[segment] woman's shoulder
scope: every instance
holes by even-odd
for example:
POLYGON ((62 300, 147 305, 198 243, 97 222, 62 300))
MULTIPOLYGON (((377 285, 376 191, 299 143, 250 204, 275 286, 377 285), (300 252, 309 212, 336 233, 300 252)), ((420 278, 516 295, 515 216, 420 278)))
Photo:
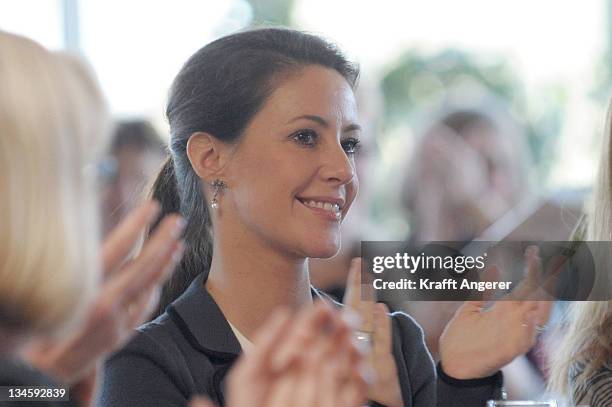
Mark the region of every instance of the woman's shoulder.
POLYGON ((109 357, 104 366, 104 377, 99 406, 144 406, 148 402, 164 400, 168 406, 182 405, 192 392, 192 381, 185 355, 181 348, 181 338, 180 331, 173 321, 165 314, 139 327, 134 336, 123 348, 109 357))
POLYGON ((118 358, 134 355, 138 355, 155 359, 163 358, 175 354, 178 350, 182 335, 180 330, 169 316, 165 313, 155 319, 144 324, 136 329, 136 332, 131 340, 121 349, 110 357, 109 361, 118 358))
POLYGON ((578 404, 587 404, 593 407, 599 407, 612 405, 612 363, 608 362, 593 373, 585 380, 581 381, 580 385, 576 385, 579 376, 584 372, 585 366, 581 364, 575 363, 570 370, 570 381, 574 382, 573 391, 573 399, 578 404))

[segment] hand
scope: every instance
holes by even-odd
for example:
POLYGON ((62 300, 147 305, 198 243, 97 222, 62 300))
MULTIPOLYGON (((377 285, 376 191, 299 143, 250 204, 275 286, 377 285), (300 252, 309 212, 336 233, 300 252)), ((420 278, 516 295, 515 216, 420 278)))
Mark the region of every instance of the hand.
POLYGON ((530 300, 529 298, 544 298, 540 292, 537 275, 541 267, 537 248, 530 247, 526 252, 527 275, 523 282, 505 299, 497 301, 491 308, 485 309, 485 301, 470 301, 463 304, 446 327, 440 339, 440 355, 442 367, 446 374, 457 379, 470 379, 490 376, 518 356, 528 351, 535 343, 537 332, 536 327, 544 324, 548 319, 553 302, 530 300))
POLYGON ((433 185, 444 192, 445 199, 449 201, 453 207, 460 207, 478 200, 488 188, 488 169, 482 155, 466 142, 464 138, 446 126, 438 126, 426 135, 423 146, 423 169, 427 185, 433 185))
POLYGON ((254 338, 255 348, 248 353, 243 354, 230 373, 228 380, 228 407, 250 406, 257 407, 283 407, 287 406, 306 407, 316 406, 325 407, 356 407, 362 405, 365 398, 366 383, 361 375, 362 355, 352 343, 351 329, 341 317, 340 313, 332 309, 329 305, 320 302, 311 307, 303 309, 298 315, 293 317, 286 311, 277 311, 263 327, 259 329, 254 338))
POLYGON ((137 242, 145 228, 155 217, 160 210, 155 202, 148 202, 131 213, 110 235, 104 243, 102 249, 103 281, 98 294, 87 314, 84 324, 74 331, 66 338, 41 340, 28 347, 23 356, 33 365, 62 382, 68 384, 76 383, 95 370, 96 363, 109 353, 118 349, 133 335, 134 329, 148 318, 157 300, 159 287, 169 275, 182 254, 183 245, 179 238, 185 225, 178 215, 170 215, 165 218, 152 236, 144 245, 139 255, 135 258, 126 262, 126 258, 137 242))
POLYGON ((402 397, 396 363, 392 351, 392 327, 388 309, 386 305, 381 303, 375 304, 374 293, 371 286, 361 284, 361 258, 355 258, 351 263, 344 300, 344 304, 350 309, 356 311, 362 319, 363 323, 359 330, 363 332, 371 332, 372 342, 372 348, 368 355, 368 363, 374 373, 374 378, 368 389, 368 398, 389 407, 400 407, 404 405, 402 397), (362 298, 362 290, 368 289, 367 294, 363 290, 364 296, 369 299, 362 298))

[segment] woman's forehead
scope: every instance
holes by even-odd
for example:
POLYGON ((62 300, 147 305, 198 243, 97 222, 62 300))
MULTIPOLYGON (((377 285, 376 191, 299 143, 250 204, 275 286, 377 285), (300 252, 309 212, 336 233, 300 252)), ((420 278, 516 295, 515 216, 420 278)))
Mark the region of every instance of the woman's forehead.
POLYGON ((308 66, 281 82, 279 86, 275 89, 262 108, 262 113, 266 112, 286 121, 303 116, 317 116, 329 121, 344 123, 349 122, 357 122, 358 116, 354 92, 346 79, 335 70, 318 66, 308 66))

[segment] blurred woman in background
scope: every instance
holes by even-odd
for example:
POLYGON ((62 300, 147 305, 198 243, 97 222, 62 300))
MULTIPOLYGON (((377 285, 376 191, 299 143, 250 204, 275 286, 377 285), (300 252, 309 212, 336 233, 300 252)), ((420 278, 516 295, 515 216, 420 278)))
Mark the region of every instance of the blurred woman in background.
POLYGON ((108 168, 108 174, 103 183, 101 192, 102 206, 103 236, 109 233, 130 212, 141 202, 146 194, 147 186, 152 174, 157 172, 161 165, 165 156, 165 144, 150 122, 143 120, 122 120, 117 123, 110 144, 110 149, 107 157, 104 162, 108 168))
MULTIPOLYGON (((522 134, 491 111, 482 107, 460 108, 448 108, 438 115, 418 142, 404 176, 400 197, 410 225, 409 243, 414 243, 434 241, 469 241, 477 237, 488 227, 527 195, 528 152, 522 134)), ((452 317, 458 306, 457 302, 437 302, 417 301, 405 304, 406 309, 421 325, 425 332, 426 342, 435 359, 438 359, 438 342, 445 325, 452 317)))
POLYGON ((468 241, 476 237, 524 198, 528 192, 529 153, 524 136, 511 121, 491 108, 467 107, 446 109, 426 132, 418 143, 404 178, 401 199, 410 220, 411 231, 410 240, 418 242, 437 241, 468 241))
MULTIPOLYGON (((456 102, 438 112, 417 143, 404 176, 400 199, 410 226, 409 242, 417 245, 421 242, 437 241, 468 242, 477 237, 522 201, 529 197, 528 173, 531 160, 524 134, 496 99, 484 96, 479 102, 460 104, 456 102)), ((439 360, 439 340, 446 325, 453 316, 460 304, 452 301, 411 301, 398 305, 414 317, 424 330, 426 343, 435 360, 439 360)), ((511 398, 526 398, 537 397, 544 386, 541 375, 527 358, 521 357, 504 369, 505 387, 511 398)))

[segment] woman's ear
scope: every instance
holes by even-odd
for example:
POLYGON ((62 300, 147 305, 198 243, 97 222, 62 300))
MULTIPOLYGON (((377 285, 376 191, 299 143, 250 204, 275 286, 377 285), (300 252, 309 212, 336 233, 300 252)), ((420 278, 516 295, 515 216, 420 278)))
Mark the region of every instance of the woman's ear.
POLYGON ((219 176, 225 162, 226 149, 223 143, 208 133, 202 132, 197 132, 192 134, 187 143, 186 150, 188 158, 195 173, 204 181, 210 182, 219 176))

